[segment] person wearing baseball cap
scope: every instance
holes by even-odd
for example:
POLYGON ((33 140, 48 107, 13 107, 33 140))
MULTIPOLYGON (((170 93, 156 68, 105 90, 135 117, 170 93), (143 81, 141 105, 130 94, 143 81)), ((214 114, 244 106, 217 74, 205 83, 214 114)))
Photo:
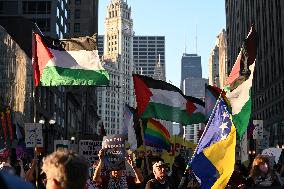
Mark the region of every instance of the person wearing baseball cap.
POLYGON ((162 161, 155 161, 153 165, 153 173, 155 178, 152 179, 147 182, 145 189, 173 189, 174 187, 173 183, 169 178, 167 174, 167 164, 162 161))

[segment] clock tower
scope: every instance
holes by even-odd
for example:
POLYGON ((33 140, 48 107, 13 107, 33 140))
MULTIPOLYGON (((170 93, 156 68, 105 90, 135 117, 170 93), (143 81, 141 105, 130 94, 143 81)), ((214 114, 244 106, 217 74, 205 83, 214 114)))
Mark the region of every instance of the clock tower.
POLYGON ((99 111, 98 113, 101 117, 101 119, 108 134, 117 134, 122 132, 124 107, 124 103, 133 106, 134 104, 133 83, 132 79, 133 65, 133 21, 131 17, 131 7, 128 6, 127 1, 123 0, 112 0, 110 4, 107 7, 107 15, 105 21, 104 48, 104 52, 103 59, 105 63, 104 67, 110 73, 110 85, 114 87, 106 87, 106 89, 99 92, 98 107, 99 111))

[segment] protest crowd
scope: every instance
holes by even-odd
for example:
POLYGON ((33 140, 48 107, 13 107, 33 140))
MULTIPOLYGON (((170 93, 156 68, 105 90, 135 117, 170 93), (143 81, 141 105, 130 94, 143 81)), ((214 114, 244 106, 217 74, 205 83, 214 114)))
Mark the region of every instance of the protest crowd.
MULTIPOLYGON (((0 186, 4 189, 19 187, 25 189, 34 188, 45 189, 116 189, 125 189, 129 188, 138 189, 172 189, 176 188, 183 189, 196 189, 201 187, 197 179, 189 168, 188 174, 184 174, 187 163, 185 159, 179 155, 175 157, 171 167, 159 156, 145 156, 134 159, 134 154, 128 154, 125 158, 125 162, 130 167, 130 171, 115 169, 111 170, 107 170, 105 166, 105 158, 107 149, 102 149, 99 151, 98 158, 93 165, 90 165, 84 157, 68 150, 60 149, 45 157, 39 157, 36 159, 26 159, 26 157, 19 158, 13 165, 10 157, 6 158, 1 157, 0 174, 0 186), (147 161, 152 165, 148 167, 142 167, 141 161, 147 161), (89 167, 93 170, 89 173, 89 167)), ((269 157, 264 155, 258 154, 253 160, 248 167, 237 161, 232 175, 226 187, 227 189, 242 188, 282 188, 284 181, 284 160, 281 156, 278 163, 270 161, 269 157)))
MULTIPOLYGON (((204 97, 189 96, 185 91, 161 79, 145 75, 141 67, 141 74, 132 70, 133 48, 133 36, 127 25, 117 34, 111 29, 112 33, 104 39, 115 40, 104 44, 111 53, 104 53, 104 59, 100 59, 95 36, 66 39, 54 39, 37 31, 32 31, 31 61, 33 70, 33 79, 34 123, 23 122, 25 131, 21 134, 20 127, 13 122, 12 109, 8 106, 0 115, 1 121, 0 142, 0 189, 200 189, 233 189, 268 188, 277 189, 284 188, 284 144, 279 143, 278 147, 267 148, 254 141, 250 146, 249 130, 258 131, 260 123, 254 125, 254 121, 262 121, 263 127, 263 120, 253 120, 253 82, 254 75, 260 76, 256 68, 258 37, 254 23, 250 22, 251 26, 229 75, 224 79, 223 86, 205 84, 204 97), (40 94, 45 98, 39 98, 36 87, 55 87, 59 86, 58 101, 63 102, 51 117, 62 122, 57 125, 55 133, 51 118, 48 124, 36 122, 38 114, 36 108, 39 103, 35 100, 45 103, 47 93, 40 94), (182 134, 170 133, 164 122, 169 122, 184 129, 182 134), (201 124, 187 135, 194 135, 194 140, 185 137, 185 128, 201 124), (96 93, 94 99, 89 94, 91 88, 84 86, 102 87, 96 93), (86 93, 81 96, 85 100, 79 101, 79 93, 83 93, 79 86, 83 86, 86 93), (75 111, 77 104, 84 104, 79 113, 75 111), (100 133, 98 125, 104 130, 104 120, 108 130, 100 133), (104 112, 111 117, 99 116, 96 112, 104 112), (123 39, 122 48, 117 44, 123 39), (108 106, 96 103, 100 100, 108 106), (248 155, 252 145, 254 152, 248 155), (107 111, 110 109, 119 109, 119 111, 107 111), (55 117, 58 112, 63 115, 55 117), (120 54, 112 54, 114 51, 120 54)), ((113 1, 113 5, 108 8, 120 7, 108 13, 110 19, 119 14, 120 9, 128 10, 127 1, 113 1)), ((128 23, 133 24, 130 16, 131 8, 119 18, 130 19, 128 23)), ((50 98, 52 102, 48 105, 49 109, 58 102, 50 98)), ((156 67, 160 69, 160 53, 159 62, 156 67)), ((76 8, 77 16, 81 13, 76 8)), ((80 1, 75 1, 77 6, 80 1)), ((260 102, 264 99, 260 96, 260 102)))

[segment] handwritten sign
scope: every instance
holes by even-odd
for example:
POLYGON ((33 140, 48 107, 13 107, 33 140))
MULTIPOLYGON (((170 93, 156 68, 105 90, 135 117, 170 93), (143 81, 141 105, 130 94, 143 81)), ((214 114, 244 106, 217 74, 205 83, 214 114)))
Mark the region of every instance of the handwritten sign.
POLYGON ((102 143, 101 141, 85 140, 80 140, 79 143, 79 154, 85 157, 91 166, 92 164, 93 166, 94 161, 98 159, 98 155, 99 151, 101 148, 102 143))
POLYGON ((263 139, 263 120, 253 120, 253 125, 254 123, 255 127, 253 131, 253 139, 263 139))
POLYGON ((42 128, 42 124, 38 123, 25 123, 25 139, 26 147, 43 147, 43 143, 42 128))
POLYGON ((103 139, 102 147, 107 150, 106 151, 105 154, 104 165, 107 170, 124 170, 126 169, 125 162, 125 145, 124 136, 122 135, 108 135, 110 136, 105 136, 103 139))

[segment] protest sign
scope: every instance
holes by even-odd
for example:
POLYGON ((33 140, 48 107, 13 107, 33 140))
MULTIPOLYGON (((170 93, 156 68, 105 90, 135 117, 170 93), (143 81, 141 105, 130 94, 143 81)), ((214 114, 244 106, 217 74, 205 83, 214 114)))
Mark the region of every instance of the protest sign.
POLYGON ((25 123, 25 139, 26 147, 43 147, 43 143, 42 128, 42 124, 38 123, 25 123))
POLYGON ((93 161, 98 160, 98 155, 99 151, 101 148, 102 143, 101 141, 85 140, 80 140, 79 143, 79 154, 85 157, 91 166, 95 162, 93 161))
POLYGON ((107 170, 124 170, 126 169, 125 162, 125 145, 124 136, 122 135, 111 135, 107 136, 104 136, 102 145, 103 149, 106 149, 105 154, 104 165, 107 170))
POLYGON ((59 149, 70 149, 70 141, 68 140, 54 140, 54 151, 58 150, 59 149))

